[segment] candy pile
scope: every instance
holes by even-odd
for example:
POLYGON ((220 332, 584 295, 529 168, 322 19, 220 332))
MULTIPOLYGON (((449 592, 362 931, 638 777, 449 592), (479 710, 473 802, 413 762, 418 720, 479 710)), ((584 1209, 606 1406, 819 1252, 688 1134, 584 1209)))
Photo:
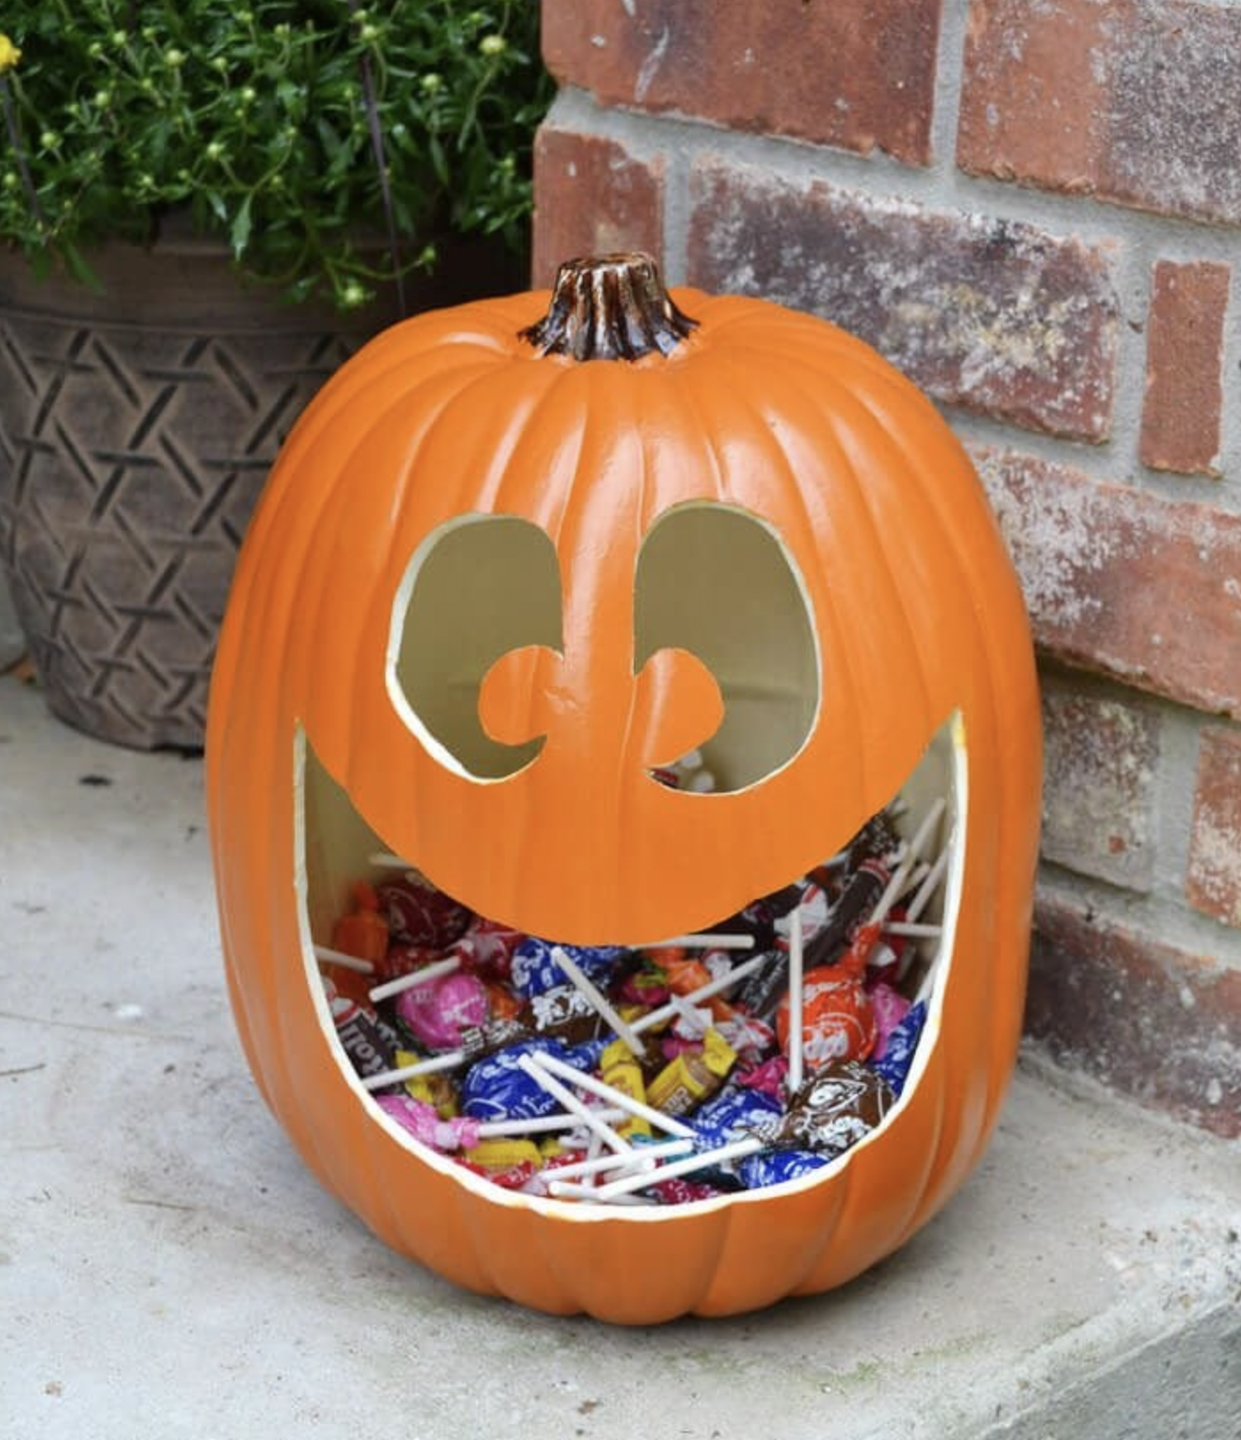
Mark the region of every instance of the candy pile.
POLYGON ((393 878, 353 886, 353 910, 336 921, 331 945, 315 947, 341 1047, 381 1109, 417 1140, 503 1187, 562 1198, 617 1203, 673 1204, 779 1183, 825 1165, 875 1128, 902 1091, 924 1025, 927 966, 916 945, 940 933, 918 919, 944 880, 947 846, 933 864, 921 858, 943 819, 944 801, 935 802, 908 843, 899 839, 890 810, 875 816, 842 852, 784 890, 757 900, 707 934, 677 937, 652 947, 560 945, 473 914, 392 856, 393 878))

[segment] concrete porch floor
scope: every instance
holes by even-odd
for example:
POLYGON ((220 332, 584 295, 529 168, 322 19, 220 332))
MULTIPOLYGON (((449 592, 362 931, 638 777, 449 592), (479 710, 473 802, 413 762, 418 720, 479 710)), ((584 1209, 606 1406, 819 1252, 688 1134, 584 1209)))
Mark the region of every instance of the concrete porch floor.
POLYGON ((0 676, 0 1436, 7 1440, 151 1440, 386 1435, 408 1440, 669 1439, 978 1440, 1001 1436, 1032 1440, 1238 1440, 1241 1435, 1241 1148, 1156 1121, 1025 1056, 988 1158, 947 1211, 898 1254, 845 1290, 731 1321, 689 1321, 642 1331, 547 1317, 463 1293, 385 1250, 306 1173, 252 1087, 234 1032, 224 990, 203 814, 201 762, 125 751, 80 736, 49 716, 37 690, 0 676))

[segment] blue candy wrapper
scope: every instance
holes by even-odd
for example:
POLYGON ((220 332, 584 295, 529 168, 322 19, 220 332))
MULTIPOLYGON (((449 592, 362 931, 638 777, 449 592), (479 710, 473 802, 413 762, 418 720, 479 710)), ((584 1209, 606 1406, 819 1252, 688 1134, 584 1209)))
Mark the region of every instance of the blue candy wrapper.
POLYGON ((872 1062, 871 1068, 886 1080, 896 1095, 900 1095, 906 1081, 926 1019, 926 1003, 919 1000, 907 1013, 890 1035, 883 1059, 872 1062))
POLYGON ((783 1114, 783 1107, 779 1101, 761 1092, 742 1089, 729 1089, 706 1101, 693 1115, 692 1122, 696 1134, 695 1147, 700 1152, 718 1148, 755 1133, 765 1135, 775 1128, 783 1114))
POLYGON ((539 1118, 562 1110, 561 1104, 520 1067, 518 1062, 523 1055, 545 1052, 583 1072, 595 1069, 606 1041, 568 1047, 553 1039, 536 1038, 509 1046, 476 1062, 463 1076, 460 1087, 461 1109, 466 1116, 482 1121, 492 1121, 539 1118))
POLYGON ((830 1156, 811 1151, 791 1149, 762 1152, 744 1159, 739 1168, 739 1176, 747 1189, 763 1188, 797 1178, 830 1163, 830 1156))
POLYGON ((511 982, 515 990, 527 999, 566 983, 567 975, 553 958, 553 948, 560 948, 593 983, 604 989, 617 963, 629 951, 623 946, 601 946, 597 947, 566 945, 556 947, 541 938, 531 936, 522 941, 512 956, 511 982))

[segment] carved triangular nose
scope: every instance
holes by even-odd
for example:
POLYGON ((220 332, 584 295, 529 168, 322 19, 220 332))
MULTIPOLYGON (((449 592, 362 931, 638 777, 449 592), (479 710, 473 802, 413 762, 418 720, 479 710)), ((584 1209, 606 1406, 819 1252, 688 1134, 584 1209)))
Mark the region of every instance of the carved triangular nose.
POLYGON ((670 765, 714 735, 724 718, 724 704, 718 683, 700 658, 684 650, 667 648, 653 654, 635 678, 632 727, 638 762, 648 769, 670 765))
POLYGON ((483 677, 478 694, 478 713, 483 729, 490 738, 503 746, 522 747, 545 738, 555 730, 563 711, 556 698, 563 694, 563 656, 548 647, 531 645, 512 650, 501 656, 483 677))

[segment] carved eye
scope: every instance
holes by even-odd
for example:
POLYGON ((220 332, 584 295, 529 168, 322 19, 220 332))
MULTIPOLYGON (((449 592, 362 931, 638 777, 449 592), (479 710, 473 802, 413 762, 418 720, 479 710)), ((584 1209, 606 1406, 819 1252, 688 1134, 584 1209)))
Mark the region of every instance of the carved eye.
POLYGON ((491 738, 478 716, 482 679, 500 656, 531 645, 562 649, 562 600, 559 568, 553 542, 539 526, 518 517, 472 514, 457 517, 434 530, 416 551, 396 595, 388 650, 388 690, 403 720, 443 765, 469 778, 502 780, 532 762, 544 743, 543 736, 512 746, 491 738))
POLYGON ((671 509, 659 518, 644 540, 638 559, 635 587, 635 674, 666 649, 688 652, 704 665, 718 686, 725 712, 714 735, 678 736, 683 750, 697 745, 717 781, 717 793, 741 790, 760 781, 790 762, 811 735, 820 701, 820 664, 810 603, 794 562, 771 527, 750 512, 714 502, 693 502, 671 509))

